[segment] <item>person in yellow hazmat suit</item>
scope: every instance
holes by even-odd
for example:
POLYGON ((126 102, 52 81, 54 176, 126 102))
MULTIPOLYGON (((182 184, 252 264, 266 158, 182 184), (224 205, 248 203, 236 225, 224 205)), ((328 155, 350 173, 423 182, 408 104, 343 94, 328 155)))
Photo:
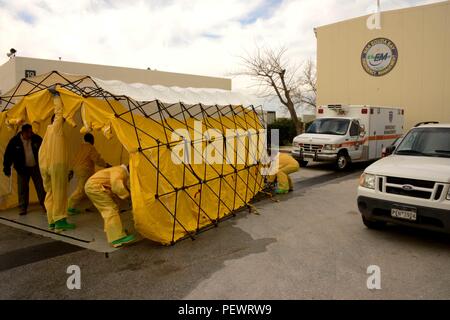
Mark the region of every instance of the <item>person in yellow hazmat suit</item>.
POLYGON ((79 214, 81 212, 77 207, 82 200, 86 198, 85 189, 84 191, 85 185, 89 177, 95 173, 95 165, 105 168, 112 166, 104 161, 94 146, 94 137, 91 133, 84 134, 84 141, 73 161, 73 166, 72 164, 73 171, 70 171, 69 176, 70 177, 74 174, 77 178, 77 185, 75 190, 69 198, 68 205, 68 211, 69 215, 79 214))
POLYGON ((75 225, 67 222, 67 208, 68 168, 68 153, 63 128, 64 123, 62 102, 58 92, 54 89, 48 89, 53 94, 54 112, 52 119, 52 123, 48 126, 39 151, 39 164, 46 196, 44 202, 47 212, 49 228, 58 231, 62 231, 75 228, 75 225))
POLYGON ((298 161, 288 154, 284 153, 280 153, 277 155, 278 159, 278 170, 276 175, 270 176, 268 180, 272 183, 276 178, 278 185, 276 190, 276 194, 284 194, 288 193, 293 190, 293 184, 289 174, 291 174, 298 171, 300 167, 298 161))
POLYGON ((129 184, 129 167, 124 165, 120 165, 98 171, 87 180, 85 187, 85 193, 99 211, 104 220, 104 230, 106 234, 108 242, 114 247, 119 247, 123 245, 135 241, 135 235, 127 235, 124 230, 121 221, 119 207, 115 199, 117 197, 121 199, 126 199, 130 197, 129 184))

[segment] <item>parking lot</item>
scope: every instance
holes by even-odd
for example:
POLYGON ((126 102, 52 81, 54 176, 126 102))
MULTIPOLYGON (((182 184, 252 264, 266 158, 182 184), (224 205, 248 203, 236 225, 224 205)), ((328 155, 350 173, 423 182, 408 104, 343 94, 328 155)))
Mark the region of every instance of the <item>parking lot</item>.
POLYGON ((76 299, 80 298, 191 299, 450 299, 450 236, 392 226, 380 231, 367 230, 363 225, 356 204, 356 189, 363 166, 356 167, 348 172, 335 173, 329 165, 315 164, 293 175, 296 189, 289 195, 277 197, 279 203, 268 199, 256 203, 258 214, 243 212, 214 229, 200 235, 195 241, 185 240, 171 247, 162 247, 149 241, 143 241, 113 253, 107 258, 101 254, 0 225, 0 299, 76 299), (81 267, 81 290, 67 290, 67 268, 70 264, 81 267), (367 285, 367 268, 373 265, 379 266, 381 271, 381 290, 368 290, 367 285))

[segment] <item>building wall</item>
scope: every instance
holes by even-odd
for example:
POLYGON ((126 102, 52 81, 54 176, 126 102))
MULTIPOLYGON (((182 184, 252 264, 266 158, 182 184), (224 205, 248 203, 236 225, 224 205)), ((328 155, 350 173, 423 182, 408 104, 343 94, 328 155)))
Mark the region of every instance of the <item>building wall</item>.
POLYGON ((317 54, 318 74, 318 104, 361 104, 397 106, 405 109, 405 119, 407 129, 420 121, 435 120, 450 123, 450 0, 440 3, 381 13, 381 30, 368 30, 367 25, 367 16, 317 28, 318 50, 317 54), (378 37, 388 38, 396 44, 399 54, 397 65, 390 73, 381 77, 373 77, 366 73, 361 64, 361 55, 366 43, 378 37))
POLYGON ((149 70, 118 67, 52 60, 37 59, 22 57, 16 57, 0 67, 0 81, 4 78, 10 79, 15 78, 13 82, 0 82, 0 89, 4 92, 9 89, 25 77, 25 70, 34 70, 38 75, 56 70, 62 72, 76 74, 88 75, 106 80, 120 80, 127 83, 143 83, 151 85, 157 85, 202 88, 215 88, 227 90, 231 90, 231 79, 184 74, 149 70))
POLYGON ((0 66, 0 93, 5 93, 5 92, 16 84, 16 76, 14 59, 9 59, 5 64, 1 65, 0 66))

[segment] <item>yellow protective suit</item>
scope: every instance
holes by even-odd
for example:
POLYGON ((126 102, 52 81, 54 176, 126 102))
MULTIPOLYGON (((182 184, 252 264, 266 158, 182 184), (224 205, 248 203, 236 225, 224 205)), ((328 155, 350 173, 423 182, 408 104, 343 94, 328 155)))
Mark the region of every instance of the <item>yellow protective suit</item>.
POLYGON ((123 228, 120 216, 119 208, 114 198, 116 196, 123 200, 130 196, 129 187, 129 173, 127 168, 123 165, 106 169, 102 169, 89 178, 85 186, 85 190, 86 194, 101 214, 104 220, 104 230, 106 234, 109 243, 127 236, 123 228))
POLYGON ((68 155, 63 128, 64 123, 62 102, 60 96, 54 96, 53 99, 55 114, 54 123, 48 126, 39 151, 39 164, 44 186, 46 192, 45 205, 47 211, 48 223, 52 224, 62 219, 67 217, 68 158, 68 155))
POLYGON ((102 158, 93 145, 87 142, 84 142, 79 149, 77 154, 74 159, 73 163, 73 167, 74 173, 77 178, 77 186, 75 190, 72 194, 69 199, 68 206, 70 208, 75 208, 82 200, 86 198, 85 190, 85 185, 87 181, 95 172, 95 165, 102 167, 106 167, 106 162, 102 158))
POLYGON ((289 174, 299 171, 299 163, 293 157, 288 154, 284 153, 279 153, 278 158, 279 163, 277 175, 269 178, 269 181, 274 181, 276 176, 278 184, 278 190, 284 191, 288 191, 293 190, 293 184, 289 174))

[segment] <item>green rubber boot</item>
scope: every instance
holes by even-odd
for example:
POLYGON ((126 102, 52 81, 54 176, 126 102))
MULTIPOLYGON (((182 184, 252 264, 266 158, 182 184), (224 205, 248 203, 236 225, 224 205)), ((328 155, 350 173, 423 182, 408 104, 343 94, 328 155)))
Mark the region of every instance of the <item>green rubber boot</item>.
POLYGON ((75 224, 68 223, 66 219, 66 218, 59 220, 55 222, 55 230, 58 231, 62 231, 75 229, 75 224))
POLYGON ((113 247, 117 248, 130 243, 136 240, 136 237, 132 234, 119 239, 114 241, 111 243, 113 247))
POLYGON ((276 194, 285 194, 289 193, 289 190, 278 189, 274 192, 276 192, 276 194))
POLYGON ((74 208, 69 208, 68 211, 68 215, 71 216, 80 214, 82 212, 78 209, 74 208))

